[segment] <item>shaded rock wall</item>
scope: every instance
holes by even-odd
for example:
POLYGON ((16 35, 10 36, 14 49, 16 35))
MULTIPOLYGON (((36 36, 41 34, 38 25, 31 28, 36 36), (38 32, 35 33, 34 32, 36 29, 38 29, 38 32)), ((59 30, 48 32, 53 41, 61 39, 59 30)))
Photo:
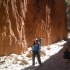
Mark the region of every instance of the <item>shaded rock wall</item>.
POLYGON ((42 45, 47 45, 63 39, 67 37, 67 31, 66 16, 65 9, 66 11, 65 1, 63 0, 58 0, 60 1, 54 0, 0 0, 0 55, 7 55, 11 53, 16 53, 18 54, 25 51, 26 49, 27 51, 27 47, 32 45, 33 41, 36 37, 42 37, 43 39, 42 45))

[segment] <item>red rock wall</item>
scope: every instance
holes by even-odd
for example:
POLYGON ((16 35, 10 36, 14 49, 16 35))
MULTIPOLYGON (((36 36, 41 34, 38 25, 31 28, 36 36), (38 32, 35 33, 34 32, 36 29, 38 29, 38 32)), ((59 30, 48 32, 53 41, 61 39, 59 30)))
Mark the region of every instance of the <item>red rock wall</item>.
POLYGON ((1 2, 0 7, 0 55, 7 55, 11 53, 20 53, 27 49, 27 44, 25 36, 25 25, 24 21, 25 17, 25 13, 27 10, 27 1, 25 0, 0 0, 1 1, 0 4, 1 2))
POLYGON ((25 27, 26 25, 25 29, 26 27, 26 39, 28 44, 31 45, 31 44, 34 38, 35 39, 37 37, 42 37, 43 39, 43 43, 41 44, 45 45, 53 43, 63 39, 67 36, 67 30, 66 15, 66 11, 65 13, 66 9, 66 5, 64 0, 61 1, 61 0, 56 1, 58 0, 30 0, 30 3, 28 3, 28 10, 27 8, 28 12, 27 10, 26 14, 25 27))
POLYGON ((42 45, 45 45, 50 44, 63 39, 67 37, 67 31, 66 16, 65 9, 66 11, 65 4, 64 0, 0 0, 0 55, 7 55, 11 53, 16 53, 18 54, 25 51, 29 45, 30 47, 31 45, 32 44, 34 39, 37 37, 41 37, 43 38, 43 42, 42 45))

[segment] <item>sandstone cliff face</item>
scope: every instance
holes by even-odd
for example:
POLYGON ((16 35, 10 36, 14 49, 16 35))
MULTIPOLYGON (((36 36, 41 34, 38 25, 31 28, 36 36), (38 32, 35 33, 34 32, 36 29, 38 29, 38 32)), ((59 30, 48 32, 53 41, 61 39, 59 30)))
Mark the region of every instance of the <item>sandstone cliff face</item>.
POLYGON ((43 42, 42 45, 45 45, 50 44, 63 39, 67 37, 67 29, 65 8, 65 1, 63 0, 0 0, 0 55, 7 55, 11 53, 16 53, 18 54, 25 51, 25 49, 26 51, 28 46, 32 46, 30 45, 32 44, 34 39, 37 37, 41 37, 43 38, 43 42))
POLYGON ((25 29, 26 27, 26 39, 28 44, 30 45, 32 43, 32 39, 33 39, 40 36, 41 37, 43 38, 43 43, 41 44, 45 45, 53 43, 58 41, 66 37, 67 35, 67 29, 66 18, 66 14, 65 9, 66 11, 66 5, 64 0, 60 1, 61 0, 56 1, 58 0, 30 0, 30 3, 28 3, 28 9, 27 7, 28 12, 27 10, 26 14, 25 27, 26 25, 25 29))
POLYGON ((10 53, 20 53, 24 51, 25 49, 26 51, 27 45, 25 35, 25 25, 24 21, 25 17, 25 13, 27 10, 26 5, 27 7, 27 1, 25 0, 0 0, 1 1, 0 4, 1 2, 0 7, 0 54, 2 55, 6 55, 10 53))

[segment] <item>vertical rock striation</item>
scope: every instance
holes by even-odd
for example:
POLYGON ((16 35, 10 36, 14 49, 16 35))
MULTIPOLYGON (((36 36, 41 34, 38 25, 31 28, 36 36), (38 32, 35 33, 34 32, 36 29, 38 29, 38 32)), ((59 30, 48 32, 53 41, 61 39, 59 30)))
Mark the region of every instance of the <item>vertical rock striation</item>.
POLYGON ((27 47, 32 45, 33 41, 36 37, 41 37, 43 38, 43 42, 42 45, 47 45, 61 40, 67 37, 67 29, 66 16, 65 9, 66 11, 65 1, 63 0, 0 0, 0 55, 7 55, 11 53, 16 53, 18 54, 27 50, 27 47))

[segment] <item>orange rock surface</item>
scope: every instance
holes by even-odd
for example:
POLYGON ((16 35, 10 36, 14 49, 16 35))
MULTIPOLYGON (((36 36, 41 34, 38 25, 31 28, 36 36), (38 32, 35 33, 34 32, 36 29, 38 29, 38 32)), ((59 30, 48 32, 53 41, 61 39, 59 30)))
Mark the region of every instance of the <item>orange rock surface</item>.
POLYGON ((42 37, 42 45, 47 45, 61 40, 66 38, 67 36, 67 31, 66 14, 66 8, 65 1, 63 0, 0 0, 0 55, 9 55, 11 53, 15 53, 20 54, 22 52, 26 51, 28 47, 32 45, 34 39, 38 37, 42 37))

